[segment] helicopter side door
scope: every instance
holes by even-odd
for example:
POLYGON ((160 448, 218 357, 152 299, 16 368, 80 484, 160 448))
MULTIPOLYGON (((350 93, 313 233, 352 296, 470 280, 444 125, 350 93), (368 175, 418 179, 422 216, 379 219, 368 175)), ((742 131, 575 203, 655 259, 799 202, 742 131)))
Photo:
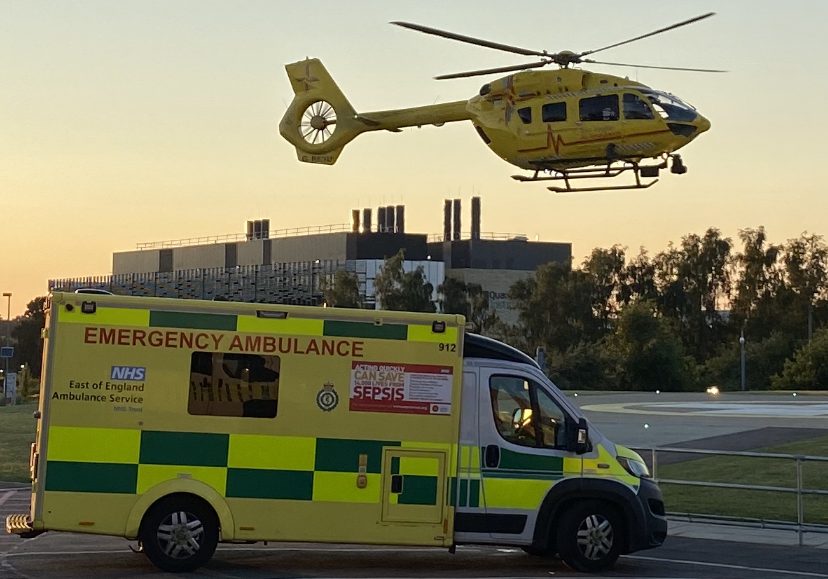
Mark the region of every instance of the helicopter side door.
POLYGON ((560 158, 566 155, 565 148, 572 140, 573 124, 568 122, 568 106, 565 100, 534 103, 517 109, 518 116, 525 126, 519 134, 521 152, 531 152, 546 158, 560 158))

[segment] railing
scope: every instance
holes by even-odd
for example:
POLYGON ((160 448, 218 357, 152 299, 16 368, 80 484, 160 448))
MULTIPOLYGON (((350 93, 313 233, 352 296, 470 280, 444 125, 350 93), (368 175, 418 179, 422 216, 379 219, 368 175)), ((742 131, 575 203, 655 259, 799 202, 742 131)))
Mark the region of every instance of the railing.
MULTIPOLYGON (((149 242, 141 242, 136 245, 138 250, 156 249, 210 244, 243 241, 250 239, 246 233, 237 233, 220 235, 192 237, 180 239, 149 242)), ((275 238, 339 232, 351 232, 351 226, 344 224, 329 224, 331 225, 312 226, 278 229, 269 231, 267 238, 275 238)))
POLYGON ((645 459, 649 458, 651 473, 654 480, 660 484, 727 489, 775 492, 796 495, 796 523, 758 518, 715 515, 711 514, 668 511, 668 515, 684 517, 709 522, 730 524, 743 523, 777 529, 796 530, 799 544, 803 546, 803 532, 828 533, 828 525, 805 522, 805 513, 803 497, 810 495, 828 497, 828 490, 805 488, 803 482, 803 463, 828 463, 828 457, 789 454, 710 450, 664 447, 657 448, 635 448, 645 459), (743 457, 791 461, 794 471, 795 487, 767 485, 659 478, 659 453, 711 456, 743 457))
MULTIPOLYGON (((528 241, 527 235, 523 233, 509 233, 487 232, 481 232, 479 239, 486 240, 501 240, 528 241)), ((427 241, 430 242, 437 242, 444 241, 444 235, 441 233, 435 233, 431 234, 428 234, 427 241)), ((471 239, 471 232, 461 232, 460 239, 465 240, 471 239)))

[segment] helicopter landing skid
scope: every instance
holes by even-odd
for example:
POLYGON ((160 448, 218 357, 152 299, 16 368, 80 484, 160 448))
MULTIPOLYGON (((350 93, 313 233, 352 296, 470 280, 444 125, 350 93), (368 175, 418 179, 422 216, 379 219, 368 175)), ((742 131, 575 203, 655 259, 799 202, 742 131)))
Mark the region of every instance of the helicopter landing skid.
POLYGON ((619 166, 613 166, 609 164, 604 167, 591 167, 562 170, 552 169, 552 175, 540 176, 540 170, 536 170, 532 176, 518 175, 513 175, 512 178, 521 182, 546 181, 563 181, 566 186, 549 186, 548 190, 559 193, 615 190, 646 189, 658 182, 659 170, 667 166, 666 161, 660 164, 649 166, 641 166, 637 163, 625 162, 619 166), (570 181, 578 179, 595 179, 612 178, 631 170, 635 176, 635 184, 625 185, 594 187, 574 187, 570 181), (654 179, 647 182, 642 182, 641 177, 654 179))

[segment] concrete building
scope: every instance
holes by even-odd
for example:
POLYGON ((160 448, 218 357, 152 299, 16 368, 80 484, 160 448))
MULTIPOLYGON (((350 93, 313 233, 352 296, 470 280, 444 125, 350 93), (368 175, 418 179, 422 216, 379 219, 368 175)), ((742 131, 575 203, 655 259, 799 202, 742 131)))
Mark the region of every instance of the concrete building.
POLYGON ((461 232, 461 208, 459 200, 445 201, 442 237, 405 232, 404 206, 379 207, 376 227, 371 209, 353 210, 351 225, 296 228, 271 231, 267 219, 248 222, 246 233, 155 242, 142 243, 134 250, 113 253, 112 275, 50 281, 50 288, 71 290, 81 287, 98 287, 123 294, 210 299, 218 297, 241 301, 304 304, 322 304, 325 284, 331 282, 336 271, 343 269, 356 273, 365 307, 377 307, 374 281, 385 260, 403 249, 405 253, 404 271, 412 271, 421 266, 427 281, 434 287, 433 300, 438 301, 437 289, 447 276, 469 283, 479 284, 489 295, 490 305, 505 322, 514 323, 518 317, 507 295, 513 282, 532 276, 538 266, 551 261, 566 263, 571 259, 571 243, 531 242, 523 235, 481 233, 480 199, 472 198, 471 233, 461 232))

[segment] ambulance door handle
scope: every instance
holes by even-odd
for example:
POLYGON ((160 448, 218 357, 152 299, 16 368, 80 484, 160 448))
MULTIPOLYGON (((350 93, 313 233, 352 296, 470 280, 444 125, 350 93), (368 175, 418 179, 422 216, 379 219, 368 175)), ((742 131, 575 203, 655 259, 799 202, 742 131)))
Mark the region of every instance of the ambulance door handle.
POLYGON ((498 445, 488 445, 485 449, 485 466, 491 468, 495 468, 499 466, 500 450, 498 445))
POLYGON ((396 475, 392 475, 391 480, 391 493, 397 494, 402 493, 403 489, 403 475, 398 474, 396 475))

